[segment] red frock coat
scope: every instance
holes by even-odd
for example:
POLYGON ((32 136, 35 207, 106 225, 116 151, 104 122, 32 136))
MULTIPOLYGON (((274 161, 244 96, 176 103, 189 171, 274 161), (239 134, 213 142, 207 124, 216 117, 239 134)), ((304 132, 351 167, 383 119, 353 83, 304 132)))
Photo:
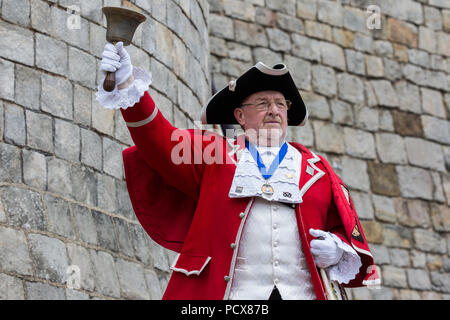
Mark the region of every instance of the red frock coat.
MULTIPOLYGON (((123 151, 124 168, 129 195, 137 218, 151 238, 165 248, 180 252, 163 299, 227 299, 232 285, 235 261, 239 248, 240 237, 253 202, 252 198, 229 198, 228 195, 236 167, 229 157, 228 153, 236 159, 231 148, 223 137, 203 130, 180 130, 172 126, 157 109, 147 91, 134 106, 121 111, 135 145, 123 151), (223 164, 198 161, 206 150, 220 160, 223 164), (173 164, 171 152, 176 152, 195 163, 173 164), (180 151, 180 142, 182 138, 189 148, 180 151)), ((298 228, 303 250, 308 264, 317 299, 326 299, 324 288, 310 250, 309 242, 314 238, 308 233, 310 228, 319 229, 332 232, 354 248, 361 258, 363 264, 358 275, 345 286, 350 287, 362 286, 378 279, 372 256, 362 230, 352 202, 343 183, 323 158, 314 154, 298 143, 290 143, 302 153, 301 172, 299 186, 303 195, 303 202, 295 207, 298 228), (307 165, 315 170, 313 174, 306 172, 307 165)))

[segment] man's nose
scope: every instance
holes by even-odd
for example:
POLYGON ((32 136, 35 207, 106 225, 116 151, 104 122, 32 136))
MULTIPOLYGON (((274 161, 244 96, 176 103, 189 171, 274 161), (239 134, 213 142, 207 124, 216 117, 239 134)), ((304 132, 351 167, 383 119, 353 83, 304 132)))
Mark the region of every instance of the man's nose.
POLYGON ((268 113, 273 114, 278 114, 280 110, 279 109, 274 101, 271 101, 269 104, 268 109, 268 113))

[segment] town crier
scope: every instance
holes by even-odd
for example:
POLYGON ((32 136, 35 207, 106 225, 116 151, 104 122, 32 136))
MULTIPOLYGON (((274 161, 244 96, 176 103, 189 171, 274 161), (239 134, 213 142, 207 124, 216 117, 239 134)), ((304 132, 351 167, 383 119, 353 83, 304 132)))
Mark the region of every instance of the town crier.
POLYGON ((108 43, 104 48, 100 71, 116 72, 116 88, 111 92, 105 92, 100 84, 96 98, 105 108, 120 109, 135 145, 123 151, 124 168, 129 195, 137 218, 151 238, 163 247, 179 253, 171 268, 173 272, 162 299, 330 299, 323 276, 345 287, 355 287, 380 283, 371 253, 362 230, 348 189, 324 158, 312 152, 299 143, 287 142, 287 126, 301 126, 307 121, 308 112, 285 64, 269 67, 260 62, 216 93, 202 110, 201 119, 203 124, 239 124, 245 133, 234 138, 227 138, 214 132, 197 129, 182 130, 174 127, 164 118, 147 91, 152 80, 149 72, 132 66, 129 55, 121 42, 115 45, 108 43))

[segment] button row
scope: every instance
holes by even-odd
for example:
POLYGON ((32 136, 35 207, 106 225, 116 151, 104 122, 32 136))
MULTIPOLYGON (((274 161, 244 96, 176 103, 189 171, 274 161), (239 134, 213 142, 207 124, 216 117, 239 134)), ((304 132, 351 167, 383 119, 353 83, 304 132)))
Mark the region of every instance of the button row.
MULTIPOLYGON (((227 282, 229 282, 231 278, 230 276, 226 275, 225 277, 224 275, 224 280, 227 282)), ((245 213, 244 212, 240 212, 239 214, 239 218, 241 218, 241 219, 245 217, 245 213)), ((235 243, 231 243, 230 245, 231 249, 235 250, 234 249, 236 248, 236 244, 235 243)))

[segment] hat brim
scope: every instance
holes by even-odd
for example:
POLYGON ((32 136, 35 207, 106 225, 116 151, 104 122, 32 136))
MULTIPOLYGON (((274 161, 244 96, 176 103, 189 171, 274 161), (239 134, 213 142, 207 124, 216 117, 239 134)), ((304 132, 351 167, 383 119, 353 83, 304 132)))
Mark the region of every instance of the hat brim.
POLYGON ((252 94, 261 91, 277 91, 283 94, 285 98, 293 103, 288 111, 288 125, 293 126, 304 125, 308 117, 308 113, 298 90, 287 68, 284 64, 278 64, 271 68, 265 65, 261 62, 259 62, 247 71, 237 79, 213 95, 202 111, 201 119, 203 124, 238 124, 235 118, 234 113, 235 108, 239 107, 243 100, 252 94))

